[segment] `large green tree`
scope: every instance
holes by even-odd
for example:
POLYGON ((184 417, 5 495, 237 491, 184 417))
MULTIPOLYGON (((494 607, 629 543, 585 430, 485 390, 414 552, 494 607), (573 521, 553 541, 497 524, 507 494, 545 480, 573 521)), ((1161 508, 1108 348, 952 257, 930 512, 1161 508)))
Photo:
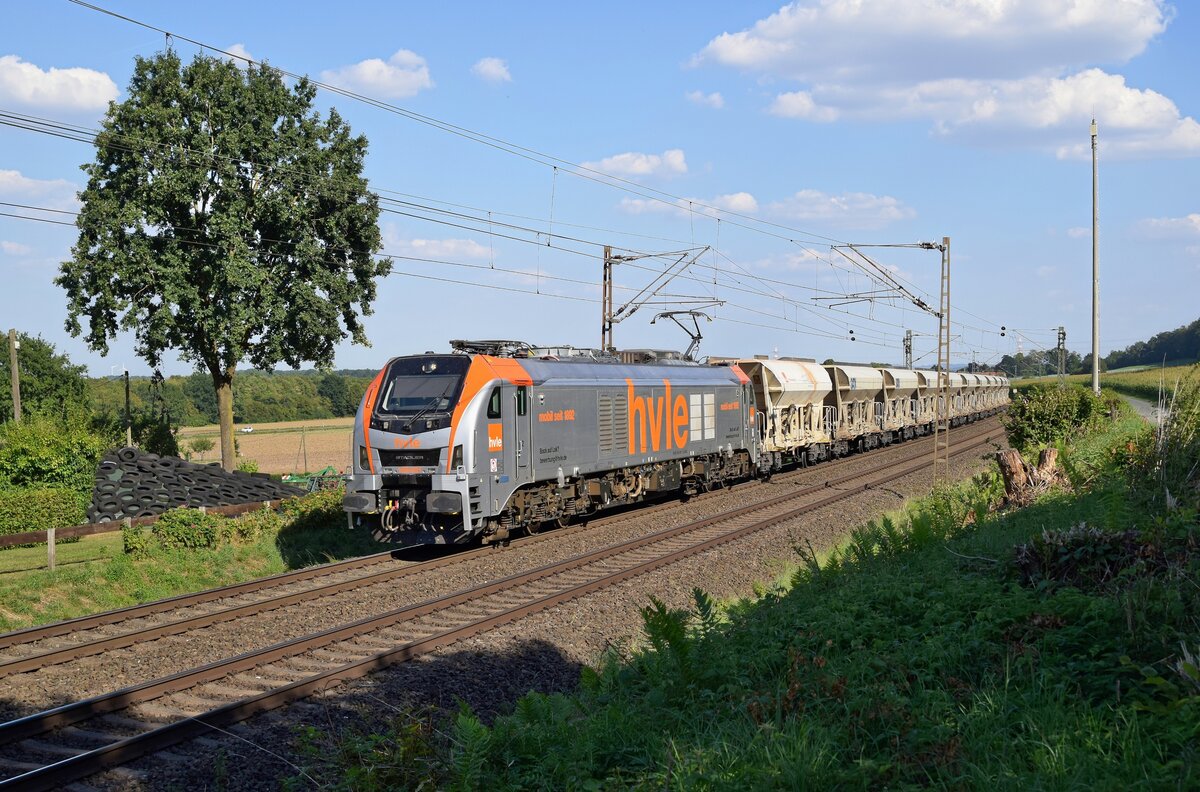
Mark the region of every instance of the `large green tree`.
POLYGON ((367 146, 332 109, 325 120, 312 106, 316 90, 306 79, 289 85, 279 73, 264 65, 239 66, 229 61, 201 55, 185 66, 173 51, 137 59, 125 102, 111 103, 96 141, 96 160, 82 167, 89 177, 78 222, 79 237, 56 282, 68 292, 68 331, 82 333, 80 317, 88 319, 87 342, 102 353, 119 330, 134 332, 137 353, 155 367, 170 349, 211 377, 219 408, 223 465, 230 470, 234 465, 232 384, 239 361, 267 370, 283 362, 296 369, 304 360, 331 366, 336 343, 347 337, 367 343, 359 314, 369 314, 376 294, 374 279, 390 272, 390 264, 373 256, 381 245, 378 201, 361 174, 367 146))
MULTIPOLYGON (((58 353, 54 346, 41 338, 18 332, 19 349, 17 355, 23 413, 48 413, 61 417, 64 412, 87 407, 89 400, 85 367, 72 363, 66 354, 58 353)), ((0 357, 0 423, 12 419, 11 371, 7 339, 0 357)))

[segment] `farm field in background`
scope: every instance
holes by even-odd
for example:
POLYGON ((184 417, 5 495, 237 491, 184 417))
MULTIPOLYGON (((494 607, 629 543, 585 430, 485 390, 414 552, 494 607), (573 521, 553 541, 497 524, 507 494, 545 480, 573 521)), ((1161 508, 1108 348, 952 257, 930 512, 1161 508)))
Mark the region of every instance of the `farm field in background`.
MULTIPOLYGON (((255 462, 261 472, 270 473, 316 472, 330 465, 339 471, 345 471, 350 463, 353 417, 346 417, 260 424, 253 424, 253 432, 243 433, 236 430, 244 428, 243 424, 234 425, 239 454, 238 461, 249 460, 255 462)), ((188 448, 191 440, 204 436, 214 441, 214 448, 202 454, 193 454, 193 461, 203 462, 219 460, 219 427, 215 425, 182 428, 179 433, 180 451, 188 448)))
MULTIPOLYGON (((1177 382, 1185 378, 1197 364, 1187 363, 1157 367, 1135 367, 1100 373, 1100 386, 1131 396, 1153 402, 1157 400, 1161 383, 1168 395, 1172 392, 1177 382)), ((1091 374, 1076 374, 1065 377, 1065 381, 1088 386, 1091 381, 1091 374)), ((1014 385, 1031 382, 1047 383, 1057 381, 1054 375, 1013 380, 1014 385)))

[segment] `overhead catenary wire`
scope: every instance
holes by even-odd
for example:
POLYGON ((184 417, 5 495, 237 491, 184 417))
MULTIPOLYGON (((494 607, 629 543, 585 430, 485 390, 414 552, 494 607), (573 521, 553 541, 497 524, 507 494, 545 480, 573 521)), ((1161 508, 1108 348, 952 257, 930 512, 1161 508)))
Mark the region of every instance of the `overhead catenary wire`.
MULTIPOLYGON (((190 38, 81 0, 71 0, 75 4, 144 28, 162 33, 169 40, 183 41, 203 49, 219 53, 227 57, 266 68, 293 79, 304 79, 316 87, 369 105, 526 159, 553 169, 551 213, 546 242, 546 247, 554 247, 554 225, 567 225, 554 218, 554 196, 558 170, 676 208, 686 205, 694 227, 694 215, 698 208, 707 216, 714 218, 718 235, 722 223, 784 240, 804 248, 804 240, 837 243, 834 238, 678 196, 551 155, 428 116, 364 95, 249 59, 198 40, 190 38)), ((46 133, 90 142, 79 129, 59 128, 46 133)), ((872 316, 851 315, 861 322, 877 322, 872 302, 872 316)), ((797 310, 811 310, 788 297, 780 297, 797 310)), ((555 247, 569 252, 594 257, 590 253, 555 247)), ((748 277, 762 282, 762 277, 754 273, 746 273, 748 277)), ((717 269, 714 264, 713 290, 717 287, 717 269)), ((963 313, 987 321, 965 309, 955 308, 963 313)), ((543 232, 537 229, 528 229, 536 237, 543 232)), ((576 240, 581 244, 598 244, 590 241, 576 240)), ((421 220, 432 221, 430 217, 413 217, 421 220)), ((540 277, 540 257, 537 268, 540 277)))

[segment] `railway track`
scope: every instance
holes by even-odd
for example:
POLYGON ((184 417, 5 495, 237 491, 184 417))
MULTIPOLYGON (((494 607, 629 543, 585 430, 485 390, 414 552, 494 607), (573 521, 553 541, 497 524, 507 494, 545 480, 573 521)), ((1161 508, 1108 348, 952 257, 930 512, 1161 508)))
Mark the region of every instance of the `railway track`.
MULTIPOLYGON (((926 450, 921 443, 909 443, 913 451, 864 471, 834 478, 711 517, 661 531, 419 603, 403 606, 368 618, 28 716, 0 725, 0 764, 10 778, 0 783, 0 789, 41 789, 54 788, 350 680, 645 573, 927 468, 926 450)), ((984 446, 1000 433, 998 428, 952 435, 954 455, 984 446)))
MULTIPOLYGON (((483 547, 411 564, 397 559, 397 551, 389 551, 170 598, 0 635, 0 679, 159 639, 166 638, 364 588, 390 583, 418 574, 426 574, 475 560, 492 549, 483 547)), ((637 516, 684 508, 677 499, 636 509, 637 516)), ((619 512, 588 522, 588 530, 599 530, 617 520, 628 519, 629 512, 619 512)), ((903 455, 932 442, 925 438, 878 452, 903 455)), ((557 539, 554 531, 513 540, 522 545, 557 539)), ((822 471, 832 472, 845 464, 864 459, 856 455, 820 467, 822 471)), ((775 478, 784 482, 805 475, 802 468, 775 478)), ((692 504, 706 497, 702 495, 692 499, 692 504)))

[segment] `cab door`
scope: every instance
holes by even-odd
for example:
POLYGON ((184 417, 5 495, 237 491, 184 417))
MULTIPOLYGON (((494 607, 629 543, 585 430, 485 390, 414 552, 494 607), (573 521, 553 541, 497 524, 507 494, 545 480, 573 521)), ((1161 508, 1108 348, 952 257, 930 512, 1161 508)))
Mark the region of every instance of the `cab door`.
POLYGON ((512 412, 515 462, 517 475, 523 477, 528 477, 530 459, 532 455, 531 442, 531 431, 530 400, 529 387, 524 385, 517 385, 513 396, 514 408, 512 412))

